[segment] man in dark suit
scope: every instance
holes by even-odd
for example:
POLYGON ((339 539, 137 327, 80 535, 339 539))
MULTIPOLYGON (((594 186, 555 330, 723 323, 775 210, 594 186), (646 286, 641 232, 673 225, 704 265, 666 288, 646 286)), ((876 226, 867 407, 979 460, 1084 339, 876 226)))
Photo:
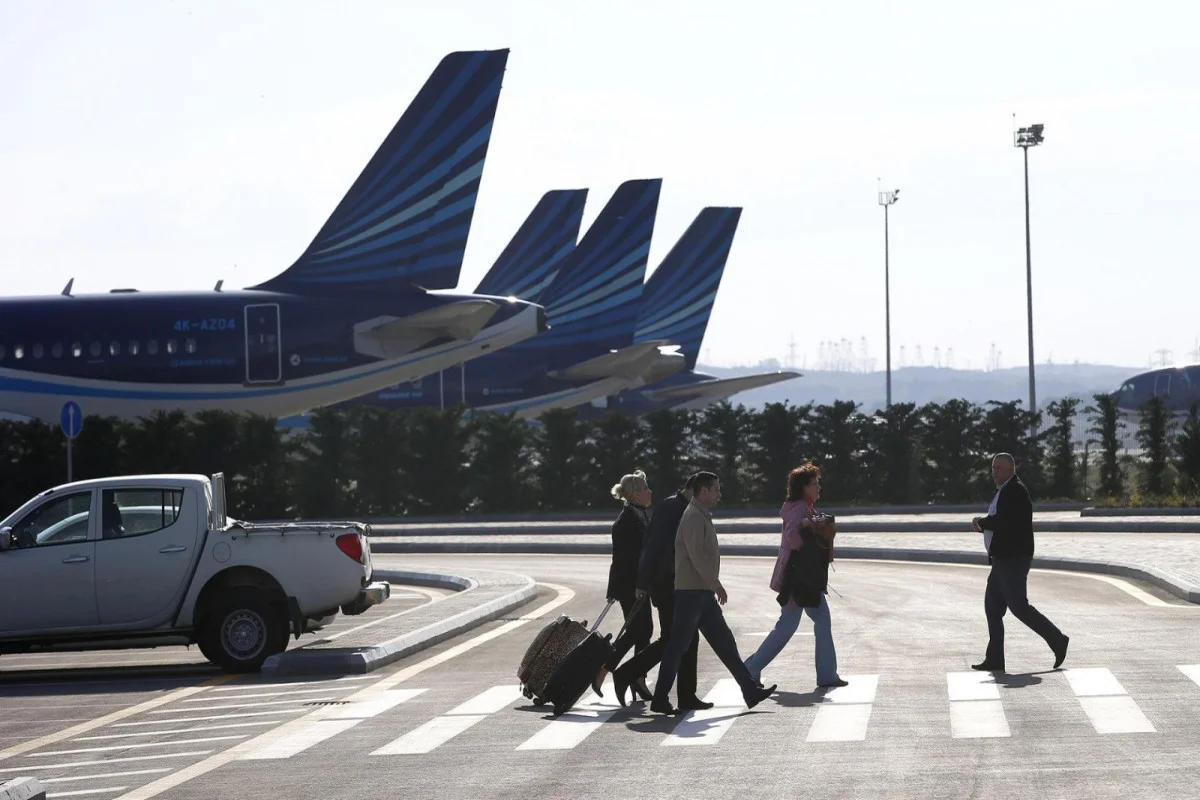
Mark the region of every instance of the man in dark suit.
POLYGON ((984 602, 989 634, 989 641, 983 662, 971 666, 974 670, 1001 671, 1005 670, 1003 616, 1007 610, 1045 640, 1055 656, 1054 669, 1059 668, 1065 659, 1069 640, 1054 624, 1029 603, 1027 596, 1027 578, 1034 554, 1033 513, 1031 498, 1026 486, 1016 475, 1015 457, 1007 453, 999 453, 992 459, 992 471, 997 490, 986 517, 977 517, 972 520, 973 530, 983 533, 991 567, 986 586, 984 602))
MULTIPOLYGON (((614 686, 620 705, 625 706, 624 694, 630 684, 645 676, 649 669, 660 662, 671 634, 675 603, 674 587, 675 567, 674 545, 677 528, 692 498, 695 478, 693 474, 681 490, 660 502, 654 509, 639 562, 636 590, 638 599, 647 595, 659 613, 660 637, 612 672, 614 686)), ((711 708, 712 704, 697 698, 698 631, 693 631, 690 642, 684 653, 677 678, 679 710, 699 710, 711 708)))

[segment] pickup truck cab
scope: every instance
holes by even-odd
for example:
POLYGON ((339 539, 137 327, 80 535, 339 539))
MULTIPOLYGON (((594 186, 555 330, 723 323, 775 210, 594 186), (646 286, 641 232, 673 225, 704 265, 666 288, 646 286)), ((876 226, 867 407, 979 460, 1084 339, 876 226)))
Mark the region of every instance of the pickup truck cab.
POLYGON ((387 582, 373 583, 368 525, 356 522, 257 524, 230 519, 226 515, 223 474, 212 475, 176 474, 125 476, 69 483, 40 493, 0 522, 0 653, 145 647, 196 643, 206 658, 229 672, 256 672, 267 657, 287 649, 288 637, 320 629, 339 612, 354 616, 390 597, 387 582))

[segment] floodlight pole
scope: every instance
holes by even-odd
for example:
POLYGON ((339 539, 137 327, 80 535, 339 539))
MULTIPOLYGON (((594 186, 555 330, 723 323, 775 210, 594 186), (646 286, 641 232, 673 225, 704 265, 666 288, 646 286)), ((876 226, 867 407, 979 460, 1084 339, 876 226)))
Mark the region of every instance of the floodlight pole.
POLYGON ((886 385, 886 407, 890 409, 892 402, 891 357, 890 330, 890 280, 888 206, 897 202, 899 189, 888 192, 878 191, 878 204, 883 207, 885 220, 885 309, 886 385))
MULTIPOLYGON (((1035 374, 1032 291, 1031 253, 1028 157, 1029 148, 1041 144, 1043 140, 1042 132, 1044 127, 1041 123, 1019 129, 1014 136, 1014 146, 1022 148, 1024 157, 1025 207, 1027 290, 1028 356, 1029 386, 1029 409, 1032 415, 1037 413, 1035 382, 1035 374)), ((1031 438, 1036 439, 1038 432, 1036 417, 1031 417, 1031 438)))

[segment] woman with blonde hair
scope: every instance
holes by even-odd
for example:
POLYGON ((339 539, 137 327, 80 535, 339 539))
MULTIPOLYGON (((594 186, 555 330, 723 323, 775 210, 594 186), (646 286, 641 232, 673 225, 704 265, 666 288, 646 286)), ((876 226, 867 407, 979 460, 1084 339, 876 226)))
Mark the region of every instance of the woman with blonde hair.
MULTIPOLYGON (((606 594, 607 599, 620 604, 626 622, 624 633, 613 642, 613 656, 600 670, 593 681, 593 691, 602 696, 601 686, 607 673, 614 670, 632 646, 637 654, 649 645, 653 634, 653 626, 650 605, 645 602, 638 604, 635 598, 638 564, 649 522, 652 496, 644 471, 637 470, 624 476, 611 489, 612 496, 623 503, 623 507, 612 527, 612 557, 606 594)), ((643 676, 631 686, 643 699, 650 700, 651 694, 643 676)))

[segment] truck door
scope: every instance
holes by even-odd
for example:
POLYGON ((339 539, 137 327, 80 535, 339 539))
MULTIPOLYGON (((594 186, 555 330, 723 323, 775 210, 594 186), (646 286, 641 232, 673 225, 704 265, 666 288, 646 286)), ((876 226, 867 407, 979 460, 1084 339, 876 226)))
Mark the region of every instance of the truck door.
POLYGON ((12 526, 13 548, 0 554, 0 635, 39 635, 47 632, 92 627, 98 622, 94 577, 95 559, 93 491, 85 490, 52 497, 27 513, 12 526))
POLYGON ((244 306, 245 323, 246 379, 247 383, 278 383, 281 379, 281 327, 279 304, 257 304, 244 306))
POLYGON ((171 617, 186 589, 203 531, 197 530, 198 511, 188 506, 197 502, 196 493, 185 491, 183 486, 147 487, 134 486, 102 489, 100 501, 102 524, 101 538, 96 543, 96 593, 100 624, 104 626, 122 626, 151 627, 161 624, 171 617))

